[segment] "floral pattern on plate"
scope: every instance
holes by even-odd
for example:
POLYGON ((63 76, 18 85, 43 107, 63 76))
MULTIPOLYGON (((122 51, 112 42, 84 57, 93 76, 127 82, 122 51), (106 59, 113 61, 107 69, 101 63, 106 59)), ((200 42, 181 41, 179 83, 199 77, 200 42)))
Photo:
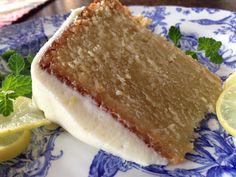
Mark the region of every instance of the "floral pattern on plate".
MULTIPOLYGON (((174 166, 164 166, 152 165, 143 167, 135 163, 126 161, 101 150, 84 151, 85 147, 78 150, 79 156, 85 153, 85 158, 88 157, 88 163, 80 167, 64 159, 70 151, 56 141, 63 135, 62 129, 50 130, 43 128, 34 130, 34 138, 26 152, 18 157, 0 165, 0 176, 4 177, 13 176, 56 176, 62 176, 66 173, 56 173, 55 169, 63 171, 67 169, 61 168, 65 163, 69 163, 73 172, 68 176, 82 176, 82 170, 88 177, 139 176, 159 176, 163 177, 190 176, 198 177, 207 176, 211 177, 226 176, 236 176, 236 156, 235 139, 226 133, 219 124, 214 114, 208 114, 202 123, 200 127, 195 130, 200 135, 194 142, 194 152, 186 154, 187 161, 182 164, 174 166)), ((209 62, 209 60, 199 54, 200 62, 222 78, 224 81, 236 68, 236 13, 222 10, 205 8, 187 8, 172 6, 159 6, 155 7, 135 6, 129 7, 134 14, 141 14, 152 19, 153 23, 148 27, 154 32, 166 36, 170 26, 174 25, 180 28, 183 34, 181 41, 181 47, 183 50, 196 49, 197 45, 197 38, 200 36, 212 37, 217 40, 222 41, 223 45, 220 51, 224 59, 224 63, 220 65, 216 65, 209 62)), ((51 35, 52 36, 69 14, 40 18, 0 29, 0 53, 8 49, 14 49, 25 54, 30 52, 35 54, 51 35)), ((81 143, 76 140, 80 146, 86 146, 81 143)), ((0 69, 3 70, 4 66, 0 64, 0 69)), ((70 161, 81 161, 75 158, 70 161)), ((63 143, 69 136, 61 140, 63 143)))

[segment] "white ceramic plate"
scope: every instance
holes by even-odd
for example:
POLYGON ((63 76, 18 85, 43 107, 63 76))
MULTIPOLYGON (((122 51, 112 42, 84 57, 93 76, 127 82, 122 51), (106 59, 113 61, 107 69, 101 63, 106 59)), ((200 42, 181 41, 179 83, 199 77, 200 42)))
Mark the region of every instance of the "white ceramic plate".
MULTIPOLYGON (((164 177, 191 176, 198 177, 207 176, 212 177, 225 176, 236 176, 236 151, 234 139, 223 130, 214 114, 208 114, 200 127, 196 131, 201 135, 194 142, 195 153, 186 155, 186 162, 177 166, 162 166, 152 165, 147 167, 143 167, 134 163, 125 161, 118 157, 113 156, 105 152, 82 143, 59 128, 55 130, 50 130, 47 128, 42 128, 34 130, 34 134, 30 146, 27 151, 18 157, 0 165, 0 177, 10 177, 14 176, 21 177, 34 176, 65 177, 114 177, 138 177, 159 176, 164 177)), ((172 6, 160 6, 154 7, 132 6, 130 8, 134 14, 142 14, 154 20, 150 29, 159 34, 166 35, 168 30, 171 25, 179 26, 184 35, 181 41, 182 50, 193 49, 197 47, 197 37, 201 36, 212 37, 224 43, 220 53, 223 54, 224 63, 220 65, 216 65, 209 62, 210 61, 199 54, 200 62, 222 78, 224 81, 236 68, 236 13, 222 10, 203 8, 187 8, 172 6)), ((36 53, 39 49, 63 22, 68 15, 64 15, 49 17, 28 21, 24 23, 10 26, 0 29, 0 53, 8 49, 14 49, 19 51, 26 55, 30 52, 36 53)), ((4 71, 4 66, 0 64, 0 69, 4 71)))

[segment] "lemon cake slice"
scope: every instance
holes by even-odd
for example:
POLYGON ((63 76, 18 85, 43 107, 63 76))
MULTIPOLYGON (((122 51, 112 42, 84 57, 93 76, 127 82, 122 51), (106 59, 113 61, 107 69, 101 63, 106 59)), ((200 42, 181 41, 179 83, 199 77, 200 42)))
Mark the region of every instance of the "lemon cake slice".
POLYGON ((58 123, 74 136, 84 142, 112 153, 130 161, 134 161, 143 165, 154 164, 174 164, 182 162, 186 153, 192 150, 191 142, 194 137, 194 129, 203 118, 206 113, 214 111, 215 103, 221 91, 221 82, 219 78, 203 66, 166 41, 166 39, 153 33, 137 21, 130 13, 128 9, 117 0, 96 0, 87 7, 74 10, 59 30, 42 48, 36 56, 32 64, 33 99, 38 107, 43 110, 47 118, 58 123))

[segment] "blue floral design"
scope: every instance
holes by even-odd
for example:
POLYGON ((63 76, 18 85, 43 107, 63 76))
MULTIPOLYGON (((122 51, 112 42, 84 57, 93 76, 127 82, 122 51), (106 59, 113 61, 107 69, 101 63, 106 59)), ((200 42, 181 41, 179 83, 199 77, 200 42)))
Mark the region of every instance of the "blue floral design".
POLYGON ((50 17, 40 18, 36 20, 32 20, 22 23, 14 25, 0 29, 0 53, 2 53, 6 50, 11 49, 13 49, 20 52, 25 55, 29 53, 36 54, 43 44, 48 40, 48 36, 52 36, 55 32, 60 26, 69 14, 64 14, 66 15, 59 15, 52 17, 54 18, 50 17), (49 34, 44 34, 48 31, 43 27, 46 25, 50 25, 51 30, 49 34))
MULTIPOLYGON (((183 51, 192 50, 197 50, 197 43, 198 45, 197 39, 197 35, 195 34, 189 34, 183 33, 183 35, 180 41, 181 47, 181 48, 183 51)), ((215 73, 216 72, 220 69, 220 65, 215 64, 211 62, 210 61, 208 58, 204 57, 205 56, 201 53, 197 54, 198 56, 198 62, 202 64, 208 68, 210 70, 215 73)))
POLYGON ((30 144, 26 152, 13 159, 2 164, 0 164, 0 176, 3 177, 15 176, 20 177, 27 177, 36 176, 43 177, 47 175, 48 169, 49 169, 51 165, 51 161, 59 159, 63 154, 62 150, 58 155, 53 155, 52 152, 54 149, 54 144, 56 137, 62 132, 61 128, 50 130, 44 127, 45 128, 39 128, 32 131, 32 136, 30 144))
POLYGON ((236 29, 235 25, 236 19, 236 13, 231 13, 230 15, 222 18, 218 20, 205 19, 191 20, 190 21, 194 23, 198 23, 198 24, 207 26, 212 25, 218 25, 221 27, 214 31, 215 35, 220 34, 226 35, 224 34, 229 34, 229 42, 234 43, 236 43, 236 29))
MULTIPOLYGON (((52 17, 54 18, 50 17, 46 17, 41 19, 43 22, 43 24, 46 24, 53 25, 53 28, 55 28, 55 30, 59 28, 61 25, 66 19, 69 15, 69 13, 68 13, 61 15, 56 15, 52 17)), ((52 33, 51 35, 53 35, 52 33)))
MULTIPOLYGON (((195 151, 186 155, 186 159, 191 163, 195 165, 193 168, 175 168, 171 169, 167 166, 152 165, 145 167, 139 165, 135 163, 126 161, 103 151, 99 151, 90 166, 89 177, 101 177, 99 176, 110 177, 115 176, 119 171, 124 173, 130 170, 135 169, 147 174, 151 174, 163 177, 178 177, 187 176, 202 177, 204 176, 211 177, 227 175, 236 176, 236 149, 232 137, 225 132, 219 124, 214 114, 209 114, 196 131, 200 136, 194 142, 195 151), (210 125, 213 123, 215 126, 210 125)), ((206 26, 213 25, 217 26, 216 30, 210 33, 217 35, 224 35, 229 38, 229 42, 233 44, 236 43, 236 28, 234 27, 236 23, 236 13, 228 12, 228 15, 223 15, 221 19, 217 20, 202 18, 202 13, 207 13, 211 16, 222 12, 222 10, 202 8, 190 8, 176 7, 158 6, 156 7, 142 7, 141 14, 152 19, 154 22, 150 25, 150 29, 155 32, 166 36, 168 27, 174 24, 182 29, 183 23, 189 23, 196 24, 200 26, 206 26), (199 15, 199 19, 195 20, 191 19, 189 14, 199 15), (178 14, 178 18, 172 21, 173 13, 178 14)), ((51 165, 51 162, 58 159, 63 155, 62 151, 55 155, 53 153, 55 139, 61 133, 61 128, 53 131, 42 128, 34 131, 34 139, 26 152, 13 160, 6 162, 0 165, 0 177, 17 176, 46 176, 51 165)), ((39 49, 58 28, 69 14, 32 20, 21 24, 14 25, 0 29, 0 53, 10 48, 27 54, 30 52, 35 54, 39 49)), ((231 71, 236 68, 236 56, 235 49, 223 46, 220 52, 223 56, 226 67, 225 70, 231 71)), ((198 32, 191 34, 188 32, 183 31, 183 37, 180 42, 182 50, 197 49, 197 42, 198 32)), ((199 62, 203 64, 215 73, 221 70, 220 66, 212 64, 208 59, 199 54, 199 62)), ((223 81, 227 78, 230 72, 220 75, 223 81)), ((0 62, 0 71, 5 67, 0 62)), ((132 11, 136 12, 134 7, 132 11)))
POLYGON ((166 7, 162 6, 157 6, 153 8, 144 7, 144 10, 142 11, 142 15, 151 19, 152 19, 152 23, 149 27, 153 32, 157 26, 161 26, 162 27, 162 31, 161 34, 166 35, 167 33, 167 29, 164 27, 168 24, 167 23, 163 21, 165 20, 166 16, 170 15, 170 13, 168 12, 166 12, 166 7))
POLYGON ((176 7, 176 12, 181 13, 184 15, 188 15, 191 14, 191 10, 189 9, 185 9, 184 7, 184 9, 181 7, 176 7))
POLYGON ((205 119, 201 124, 199 129, 197 127, 196 132, 200 135, 194 142, 194 153, 188 153, 185 158, 190 161, 198 165, 198 167, 188 169, 182 168, 176 168, 172 170, 168 169, 168 166, 151 165, 146 167, 144 167, 132 162, 126 162, 119 158, 110 154, 101 151, 96 155, 90 168, 90 177, 102 177, 100 176, 113 177, 119 171, 125 171, 129 170, 133 168, 137 169, 143 172, 162 177, 179 177, 188 176, 201 177, 205 176, 210 177, 218 177, 226 175, 232 176, 232 177, 236 176, 236 149, 231 135, 227 134, 219 124, 217 119, 214 114, 208 114, 205 119), (209 152, 212 151, 212 153, 209 152))
MULTIPOLYGON (((54 149, 54 144, 56 137, 62 132, 61 128, 50 130, 44 127, 45 128, 39 128, 34 130, 31 142, 26 152, 11 160, 0 164, 0 176, 3 177, 15 176, 20 177, 25 177, 38 176, 42 177, 46 176, 51 165, 51 162, 58 159, 63 155, 63 151, 61 151, 56 155, 52 154, 54 149)), ((42 18, 35 20, 31 20, 21 24, 14 25, 0 29, 0 53, 1 53, 8 49, 13 49, 25 55, 29 53, 35 54, 40 48, 48 39, 48 35, 47 35, 44 27, 46 24, 50 25, 50 32, 54 33, 56 30, 62 23, 68 15, 59 15, 52 18, 42 18)), ((5 66, 0 62, 0 70, 5 72, 5 66)))
POLYGON ((180 12, 179 13, 182 11, 182 7, 176 7, 176 12, 180 12))
POLYGON ((0 44, 1 48, 0 49, 0 53, 10 48, 18 51, 21 52, 26 55, 27 54, 31 52, 31 53, 35 54, 38 50, 47 40, 47 36, 44 35, 43 26, 42 21, 40 20, 34 21, 36 20, 32 20, 21 24, 12 25, 9 31, 9 27, 5 27, 1 29, 0 36, 0 44), (34 46, 33 48, 30 46, 34 46))
POLYGON ((208 12, 210 14, 216 14, 214 13, 221 11, 219 9, 207 8, 194 7, 192 8, 191 9, 191 10, 197 13, 200 13, 204 11, 208 12))
POLYGON ((113 176, 119 171, 125 172, 131 168, 132 168, 132 163, 124 160, 118 157, 117 157, 105 152, 105 151, 100 150, 98 154, 95 156, 93 161, 90 167, 89 176, 90 177, 102 177, 100 176, 108 177, 113 176))
MULTIPOLYGON (((218 20, 205 19, 191 20, 190 21, 194 23, 198 23, 198 24, 206 26, 215 25, 219 25, 219 28, 213 32, 217 35, 219 34, 224 35, 228 34, 227 35, 228 39, 229 37, 229 43, 236 43, 236 28, 234 24, 236 23, 236 13, 232 13, 232 14, 228 16, 218 20)), ((231 49, 225 49, 225 50, 220 52, 222 53, 224 60, 224 64, 232 68, 235 68, 236 66, 236 54, 232 52, 234 51, 231 49)))

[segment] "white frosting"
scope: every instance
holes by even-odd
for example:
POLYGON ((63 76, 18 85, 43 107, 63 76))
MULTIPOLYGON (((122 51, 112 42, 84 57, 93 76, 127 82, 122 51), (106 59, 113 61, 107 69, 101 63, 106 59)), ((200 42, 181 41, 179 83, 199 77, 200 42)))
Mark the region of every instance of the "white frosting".
POLYGON ((127 160, 133 161, 142 165, 156 164, 160 164, 162 165, 167 164, 167 160, 150 148, 140 139, 133 133, 118 122, 108 113, 101 108, 99 108, 89 96, 83 96, 58 80, 56 77, 49 74, 40 68, 38 63, 45 51, 51 44, 73 21, 83 8, 78 9, 73 11, 66 21, 51 39, 44 45, 36 56, 32 64, 31 69, 33 88, 33 100, 40 109, 44 111, 46 117, 52 121, 58 123, 70 133, 81 141, 119 156, 127 160))

